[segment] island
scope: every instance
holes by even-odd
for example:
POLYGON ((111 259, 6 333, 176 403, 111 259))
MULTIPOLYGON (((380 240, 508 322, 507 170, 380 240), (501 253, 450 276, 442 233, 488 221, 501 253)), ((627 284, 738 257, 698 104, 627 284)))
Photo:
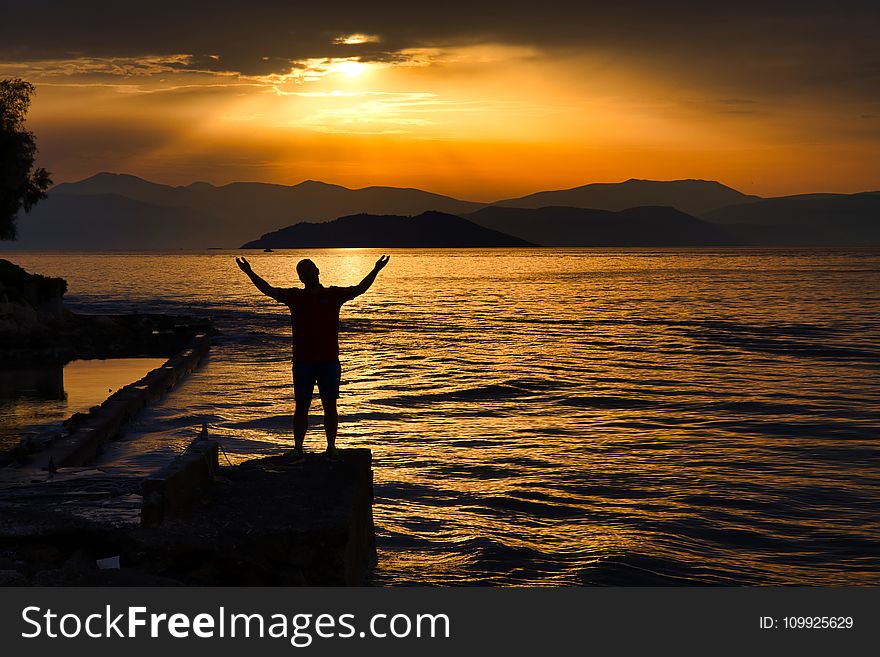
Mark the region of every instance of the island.
POLYGON ((256 240, 243 244, 242 249, 315 248, 490 248, 531 247, 533 243, 480 225, 458 216, 436 211, 428 211, 416 216, 358 214, 346 216, 324 223, 301 222, 266 234, 256 240))

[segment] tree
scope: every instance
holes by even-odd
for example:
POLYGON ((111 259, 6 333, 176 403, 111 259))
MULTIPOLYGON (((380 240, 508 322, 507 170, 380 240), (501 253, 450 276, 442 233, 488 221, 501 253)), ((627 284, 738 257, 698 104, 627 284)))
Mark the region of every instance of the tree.
POLYGON ((37 150, 35 135, 23 128, 31 97, 35 91, 34 85, 19 78, 0 80, 0 240, 10 240, 16 237, 16 216, 21 207, 26 213, 40 200, 46 198, 46 191, 51 184, 49 173, 43 168, 33 169, 37 150))

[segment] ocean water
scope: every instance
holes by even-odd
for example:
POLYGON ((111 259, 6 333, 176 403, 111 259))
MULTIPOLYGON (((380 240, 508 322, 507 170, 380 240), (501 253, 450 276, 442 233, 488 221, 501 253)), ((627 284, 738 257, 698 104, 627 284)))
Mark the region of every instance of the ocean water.
POLYGON ((160 358, 119 358, 105 359, 74 360, 64 365, 46 365, 35 368, 18 365, 13 370, 0 363, 0 450, 12 450, 26 435, 52 428, 61 429, 61 423, 75 413, 86 412, 92 407, 102 403, 111 393, 140 378, 166 361, 160 358))
MULTIPOLYGON (((880 249, 716 250, 527 249, 523 250, 392 250, 390 263, 368 293, 343 307, 340 446, 373 449, 379 564, 372 582, 380 586, 419 584, 559 585, 768 584, 880 585, 880 249)), ((146 410, 103 458, 108 470, 148 471, 178 453, 206 421, 231 462, 289 449, 293 443, 288 310, 258 293, 234 264, 235 251, 195 253, 15 253, 10 258, 30 270, 69 279, 68 306, 82 312, 165 312, 213 317, 221 333, 206 362, 159 405, 146 410)), ((317 261, 325 284, 355 285, 381 253, 372 250, 248 253, 255 270, 275 285, 295 285, 294 264, 307 255, 317 261)), ((323 450, 319 402, 315 401, 307 449, 323 450)))

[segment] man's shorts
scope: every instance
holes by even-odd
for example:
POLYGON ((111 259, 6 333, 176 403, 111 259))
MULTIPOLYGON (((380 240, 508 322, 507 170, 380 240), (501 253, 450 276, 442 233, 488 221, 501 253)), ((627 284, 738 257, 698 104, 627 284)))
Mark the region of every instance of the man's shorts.
POLYGON ((317 384, 321 400, 338 399, 341 379, 341 364, 337 361, 325 361, 323 362, 295 362, 292 367, 295 399, 302 401, 311 401, 315 384, 317 384))

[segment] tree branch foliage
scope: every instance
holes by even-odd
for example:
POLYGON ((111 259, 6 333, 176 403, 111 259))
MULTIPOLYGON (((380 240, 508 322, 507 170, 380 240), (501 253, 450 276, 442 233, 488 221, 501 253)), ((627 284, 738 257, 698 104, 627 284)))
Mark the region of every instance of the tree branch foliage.
POLYGON ((33 169, 37 150, 35 136, 24 128, 25 119, 35 87, 30 83, 19 78, 0 80, 0 239, 9 240, 16 238, 16 216, 21 208, 27 213, 39 200, 46 198, 46 191, 52 183, 49 174, 44 168, 33 169))

